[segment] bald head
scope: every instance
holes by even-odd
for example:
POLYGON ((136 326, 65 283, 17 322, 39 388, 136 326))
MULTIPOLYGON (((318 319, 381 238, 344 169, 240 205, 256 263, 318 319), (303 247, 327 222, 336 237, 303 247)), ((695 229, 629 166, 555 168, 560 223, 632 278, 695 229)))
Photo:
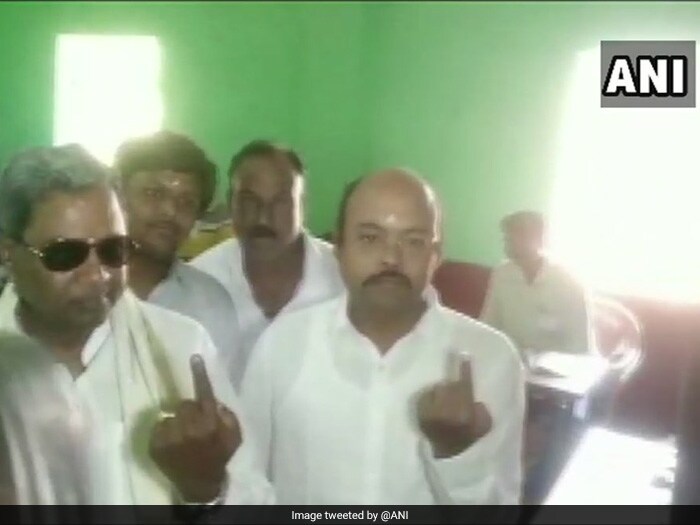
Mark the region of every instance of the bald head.
POLYGON ((428 183, 415 173, 405 169, 394 168, 377 172, 359 179, 347 187, 339 211, 337 235, 338 245, 337 253, 342 272, 351 295, 384 307, 401 308, 421 300, 422 294, 440 260, 440 209, 435 193, 428 183))
POLYGON ((442 234, 442 216, 441 207, 434 190, 430 184, 414 171, 404 168, 389 168, 366 175, 355 180, 346 186, 345 190, 340 203, 336 226, 336 237, 338 242, 342 242, 346 223, 346 217, 351 207, 364 206, 368 199, 385 201, 388 209, 391 200, 394 205, 414 206, 417 210, 421 208, 433 217, 435 235, 438 240, 442 234))

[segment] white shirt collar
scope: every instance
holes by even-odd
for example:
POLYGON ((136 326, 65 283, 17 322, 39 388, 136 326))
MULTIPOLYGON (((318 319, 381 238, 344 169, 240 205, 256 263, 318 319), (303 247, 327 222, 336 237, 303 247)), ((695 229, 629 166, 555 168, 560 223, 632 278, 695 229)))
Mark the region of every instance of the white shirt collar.
POLYGON ((182 285, 183 281, 183 269, 184 263, 178 259, 176 259, 171 266, 167 274, 151 291, 147 300, 151 301, 155 297, 156 297, 161 289, 169 283, 175 281, 178 285, 182 285))
MULTIPOLYGON (((553 268, 552 264, 546 256, 544 256, 540 267, 532 282, 527 284, 535 285, 547 279, 550 275, 553 268)), ((524 271, 521 266, 512 260, 508 259, 506 262, 506 267, 510 268, 511 272, 524 283, 527 283, 524 271)))
MULTIPOLYGON (((316 239, 309 234, 306 230, 302 230, 301 234, 304 250, 304 255, 301 278, 290 300, 279 313, 293 309, 297 300, 302 297, 311 282, 311 276, 324 274, 325 270, 321 268, 322 262, 322 256, 316 244, 316 239)), ((247 295, 249 295, 259 310, 259 307, 253 299, 252 290, 246 276, 244 266, 244 249, 242 243, 238 240, 238 249, 231 268, 230 269, 232 280, 236 288, 245 290, 247 295)))

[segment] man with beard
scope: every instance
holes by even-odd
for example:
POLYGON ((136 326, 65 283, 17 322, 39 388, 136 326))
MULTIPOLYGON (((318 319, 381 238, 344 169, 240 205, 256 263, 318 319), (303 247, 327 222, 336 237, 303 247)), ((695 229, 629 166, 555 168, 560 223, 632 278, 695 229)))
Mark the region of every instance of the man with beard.
POLYGON ((193 260, 191 264, 216 278, 228 290, 235 304, 242 341, 242 350, 239 361, 231 364, 234 383, 239 384, 251 350, 258 337, 276 316, 319 302, 339 294, 343 288, 331 245, 307 233, 303 227, 304 166, 299 156, 292 150, 269 141, 257 140, 246 145, 233 157, 229 170, 231 180, 230 201, 234 228, 238 238, 227 240, 212 248, 193 260))
POLYGON ((232 300, 216 279, 178 259, 178 250, 187 239, 198 217, 208 209, 213 198, 216 181, 214 165, 194 142, 185 136, 166 131, 161 131, 152 135, 128 140, 117 151, 115 165, 121 177, 122 195, 126 214, 128 234, 136 245, 129 262, 129 286, 139 298, 193 318, 205 327, 226 362, 234 362, 239 346, 237 319, 232 300))
POLYGON ((405 170, 390 169, 365 178, 349 187, 339 209, 336 253, 348 292, 337 298, 282 316, 264 332, 255 348, 241 389, 243 402, 250 414, 260 452, 280 504, 517 504, 520 498, 522 433, 524 405, 524 374, 517 352, 505 336, 440 304, 435 294, 425 294, 441 256, 441 214, 435 193, 422 179, 405 170))
POLYGON ((165 504, 190 503, 198 506, 216 503, 258 503, 270 501, 270 487, 257 468, 254 452, 235 393, 220 367, 212 341, 200 324, 179 314, 141 301, 125 288, 129 244, 124 217, 111 182, 111 173, 79 145, 32 149, 14 157, 0 176, 0 224, 3 257, 11 278, 0 299, 0 329, 29 336, 46 348, 62 371, 63 384, 94 415, 92 444, 98 451, 89 456, 99 458, 99 468, 90 468, 94 490, 90 502, 102 504, 165 504))

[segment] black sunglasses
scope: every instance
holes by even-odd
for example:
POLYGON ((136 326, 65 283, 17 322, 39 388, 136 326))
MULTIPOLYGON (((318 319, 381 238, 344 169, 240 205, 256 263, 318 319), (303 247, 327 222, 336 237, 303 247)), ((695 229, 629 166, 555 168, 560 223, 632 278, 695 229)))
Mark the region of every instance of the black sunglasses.
POLYGON ((46 269, 55 272, 66 272, 77 268, 87 260, 90 250, 94 248, 101 264, 111 268, 120 268, 127 263, 128 257, 135 244, 128 236, 116 235, 97 240, 93 239, 59 239, 52 241, 40 248, 32 246, 22 241, 19 242, 31 252, 40 258, 46 269))

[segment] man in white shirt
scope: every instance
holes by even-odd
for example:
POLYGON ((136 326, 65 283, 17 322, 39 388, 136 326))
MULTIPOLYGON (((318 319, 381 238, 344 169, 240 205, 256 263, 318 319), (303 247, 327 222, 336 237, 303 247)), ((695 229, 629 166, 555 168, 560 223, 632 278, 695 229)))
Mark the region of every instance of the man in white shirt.
POLYGON ((515 213, 504 218, 501 224, 508 261, 493 269, 480 319, 484 322, 508 335, 526 358, 547 351, 581 354, 590 352, 592 348, 588 295, 583 286, 561 266, 547 258, 543 251, 545 232, 544 221, 540 213, 526 211, 515 213))
POLYGON ((128 140, 119 147, 115 157, 115 166, 121 178, 121 193, 126 215, 129 236, 135 243, 135 248, 130 257, 128 277, 130 287, 139 298, 175 311, 194 319, 205 327, 225 361, 235 360, 235 353, 239 351, 239 333, 234 305, 228 293, 216 279, 178 259, 178 250, 188 237, 198 217, 209 208, 214 194, 216 182, 216 169, 203 150, 187 137, 167 131, 160 131, 151 135, 128 140))
POLYGON ((25 336, 0 330, 0 504, 16 504, 78 505, 89 504, 91 485, 85 460, 90 444, 89 425, 82 424, 89 416, 88 410, 83 410, 71 389, 64 389, 56 365, 49 352, 36 341, 25 336), (24 483, 14 483, 22 472, 32 472, 31 476, 24 475, 24 483), (28 455, 17 454, 20 449, 30 450, 28 455), (50 461, 38 461, 38 458, 47 456, 50 461))
MULTIPOLYGON (((46 346, 59 367, 56 377, 63 382, 63 388, 90 408, 95 417, 90 466, 93 477, 91 501, 101 504, 248 503, 271 502, 271 488, 257 467, 255 452, 235 394, 220 365, 211 339, 200 324, 179 314, 139 301, 125 286, 129 245, 124 218, 107 169, 78 145, 29 150, 14 157, 0 178, 0 210, 1 248, 12 280, 0 298, 0 330, 26 334, 46 346)), ((20 439, 17 455, 27 454, 20 439)))
POLYGON ((238 362, 230 364, 234 383, 239 384, 251 350, 260 334, 278 314, 287 312, 325 300, 342 292, 343 287, 330 244, 310 235, 303 230, 304 166, 299 156, 292 150, 272 142, 257 140, 246 145, 233 157, 229 170, 231 181, 230 199, 234 227, 238 238, 225 241, 192 260, 193 265, 215 277, 229 292, 235 304, 242 338, 242 353, 238 362))
POLYGON ((441 218, 435 194, 421 179, 403 170, 388 170, 351 184, 342 200, 337 230, 337 255, 348 292, 339 297, 277 318, 261 337, 254 350, 242 386, 242 401, 250 414, 260 451, 279 502, 287 504, 518 504, 520 494, 524 385, 523 370, 515 349, 504 335, 439 304, 436 295, 425 293, 441 257, 441 218), (471 356, 469 362, 458 359, 465 351, 471 356))

